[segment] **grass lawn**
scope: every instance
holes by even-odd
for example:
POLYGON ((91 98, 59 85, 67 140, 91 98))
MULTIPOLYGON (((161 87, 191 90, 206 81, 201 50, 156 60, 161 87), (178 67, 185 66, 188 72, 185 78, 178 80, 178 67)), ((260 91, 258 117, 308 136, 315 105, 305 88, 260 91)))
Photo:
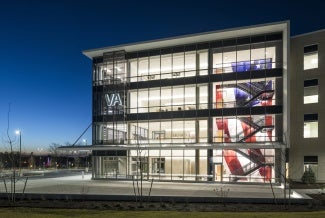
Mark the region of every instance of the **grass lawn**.
POLYGON ((50 218, 73 217, 79 217, 77 218, 89 217, 93 218, 114 217, 120 218, 121 217, 148 217, 153 218, 157 217, 170 218, 184 217, 189 218, 211 217, 215 217, 219 218, 224 217, 256 218, 265 217, 289 218, 293 217, 310 218, 321 218, 325 217, 325 211, 305 212, 240 212, 242 213, 236 212, 186 212, 164 211, 121 211, 103 210, 95 211, 97 210, 71 209, 58 209, 36 208, 0 208, 0 217, 7 218, 31 218, 29 217, 38 218, 50 218))

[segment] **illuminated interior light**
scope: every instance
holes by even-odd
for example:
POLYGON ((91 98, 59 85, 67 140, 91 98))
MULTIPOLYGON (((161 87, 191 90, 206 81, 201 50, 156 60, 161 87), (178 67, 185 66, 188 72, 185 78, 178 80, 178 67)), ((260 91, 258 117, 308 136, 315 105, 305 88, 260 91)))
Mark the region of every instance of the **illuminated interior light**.
MULTIPOLYGON (((176 102, 173 103, 167 103, 163 105, 166 106, 183 106, 182 102, 181 104, 176 102)), ((195 102, 186 102, 185 105, 186 106, 195 104, 195 102)))
MULTIPOLYGON (((184 65, 180 65, 182 66, 165 67, 158 68, 160 67, 152 68, 151 67, 149 71, 146 69, 139 70, 139 74, 143 74, 150 73, 148 74, 154 73, 161 72, 159 71, 164 72, 171 72, 172 70, 175 71, 180 71, 184 70, 184 65)), ((192 69, 194 70, 196 65, 194 64, 190 65, 185 65, 185 69, 188 70, 192 69)))
POLYGON ((318 59, 312 59, 311 62, 313 64, 317 64, 318 63, 318 59))
MULTIPOLYGON (((172 97, 166 96, 158 96, 146 98, 142 98, 139 100, 146 100, 144 101, 149 100, 168 100, 175 99, 184 98, 184 95, 173 95, 172 97)), ((189 95, 185 97, 191 98, 193 98, 196 96, 194 95, 189 95)))
POLYGON ((192 131, 196 129, 194 128, 175 128, 171 129, 166 129, 164 130, 168 132, 175 131, 192 131))
POLYGON ((202 68, 204 68, 208 67, 208 64, 207 63, 202 63, 204 64, 200 64, 201 69, 202 68))

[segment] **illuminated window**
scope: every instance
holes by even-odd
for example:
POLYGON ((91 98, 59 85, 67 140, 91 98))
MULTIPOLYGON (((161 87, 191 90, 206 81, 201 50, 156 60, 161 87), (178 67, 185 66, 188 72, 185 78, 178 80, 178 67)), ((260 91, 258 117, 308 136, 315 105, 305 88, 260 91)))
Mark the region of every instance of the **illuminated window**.
POLYGON ((304 70, 312 69, 317 68, 318 68, 318 45, 312 45, 304 47, 304 70))
POLYGON ((207 75, 208 73, 208 51, 200 51, 199 54, 199 61, 200 75, 207 75))
POLYGON ((304 172, 308 171, 312 171, 315 175, 316 179, 317 178, 318 168, 318 156, 304 156, 304 172))
POLYGON ((165 173, 165 158, 152 158, 152 173, 165 173))
POLYGON ((318 103, 318 79, 313 79, 311 80, 305 80, 304 83, 304 104, 317 103, 318 103))
POLYGON ((318 138, 318 114, 305 114, 304 117, 304 138, 318 138))

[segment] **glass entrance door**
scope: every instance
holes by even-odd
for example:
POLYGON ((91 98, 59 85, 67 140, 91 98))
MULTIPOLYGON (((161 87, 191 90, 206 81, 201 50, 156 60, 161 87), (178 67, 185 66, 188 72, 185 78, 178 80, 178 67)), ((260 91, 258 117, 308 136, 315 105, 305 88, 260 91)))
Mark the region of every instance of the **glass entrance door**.
POLYGON ((106 178, 117 178, 118 170, 118 158, 116 157, 106 157, 104 160, 104 174, 106 178))

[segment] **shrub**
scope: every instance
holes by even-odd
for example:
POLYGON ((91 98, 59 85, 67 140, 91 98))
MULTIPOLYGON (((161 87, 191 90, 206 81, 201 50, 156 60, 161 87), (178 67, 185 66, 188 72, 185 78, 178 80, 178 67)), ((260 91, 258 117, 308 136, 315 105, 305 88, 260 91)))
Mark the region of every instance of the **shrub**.
POLYGON ((315 173, 310 169, 308 170, 306 170, 303 175, 301 179, 303 183, 308 184, 314 184, 316 181, 315 173))

